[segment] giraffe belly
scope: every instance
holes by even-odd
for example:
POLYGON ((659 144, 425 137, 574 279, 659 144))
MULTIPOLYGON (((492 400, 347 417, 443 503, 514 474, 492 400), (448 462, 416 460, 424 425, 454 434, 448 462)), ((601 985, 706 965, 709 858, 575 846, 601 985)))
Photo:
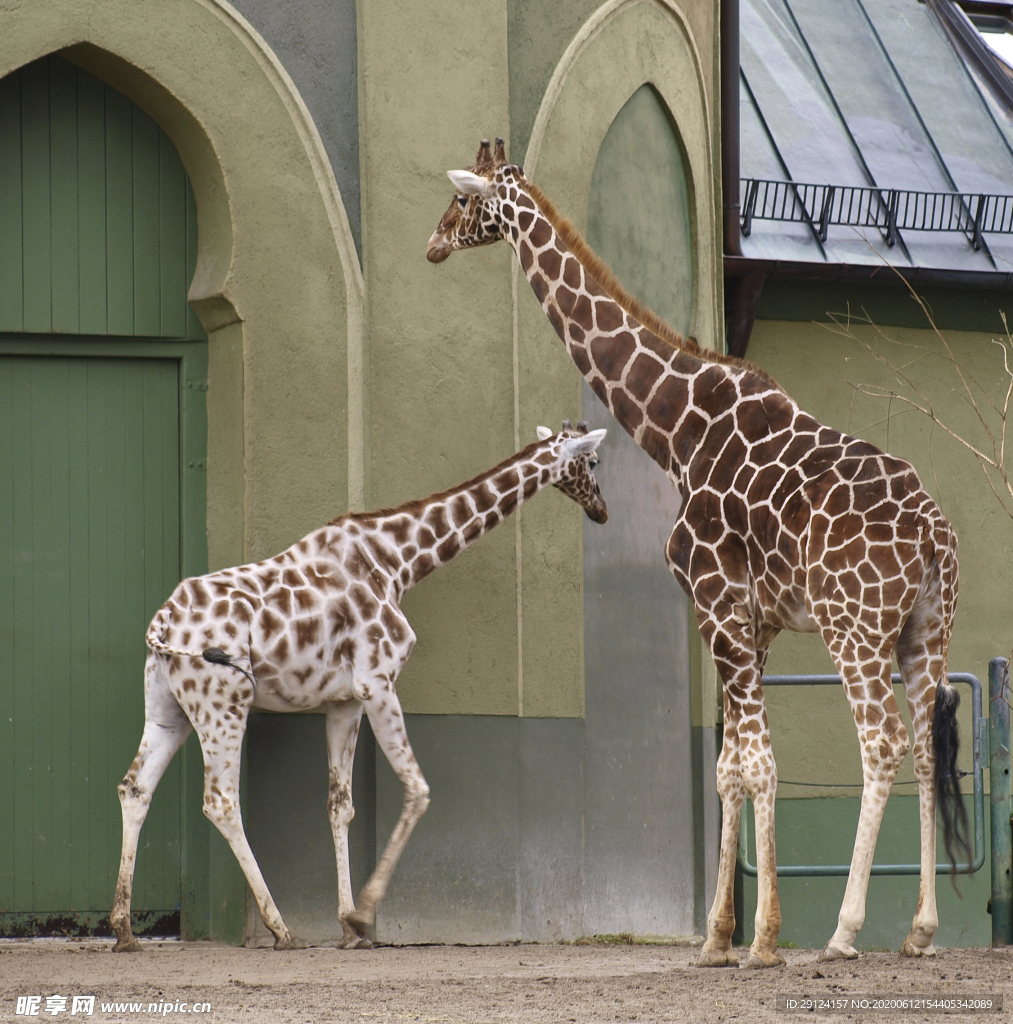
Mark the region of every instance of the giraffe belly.
POLYGON ((817 633, 819 628, 809 613, 805 593, 796 580, 786 588, 782 582, 767 575, 762 577, 757 581, 754 599, 758 612, 757 619, 761 626, 779 631, 784 630, 800 633, 817 633))
POLYGON ((257 708, 279 712, 291 712, 308 711, 330 702, 342 702, 354 699, 353 678, 350 669, 329 669, 315 668, 305 676, 290 674, 268 674, 258 679, 257 693, 253 703, 257 708))
POLYGON ((819 627, 809 614, 804 603, 800 601, 793 601, 789 602, 782 602, 778 607, 776 616, 780 621, 775 623, 781 629, 799 633, 815 633, 819 631, 819 627))

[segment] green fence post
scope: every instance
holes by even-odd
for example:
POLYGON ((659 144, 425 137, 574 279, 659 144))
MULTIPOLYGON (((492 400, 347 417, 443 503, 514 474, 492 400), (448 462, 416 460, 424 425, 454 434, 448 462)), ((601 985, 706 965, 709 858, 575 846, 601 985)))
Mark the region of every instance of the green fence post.
POLYGON ((1008 664, 1006 658, 992 658, 989 664, 989 678, 991 854, 992 893, 991 897, 992 947, 1013 945, 1013 889, 1011 835, 1010 723, 1010 694, 1008 664))

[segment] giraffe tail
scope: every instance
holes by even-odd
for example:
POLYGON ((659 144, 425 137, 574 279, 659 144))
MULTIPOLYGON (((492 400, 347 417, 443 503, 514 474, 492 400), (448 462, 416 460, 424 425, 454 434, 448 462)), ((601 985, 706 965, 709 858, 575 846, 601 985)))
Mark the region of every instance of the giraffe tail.
MULTIPOLYGON (((969 863, 971 859, 968 816, 960 789, 961 774, 957 766, 959 739, 957 716, 961 696, 948 682, 944 656, 943 671, 937 685, 933 723, 933 740, 935 759, 935 784, 937 804, 942 826, 944 846, 951 866, 951 877, 955 884, 957 859, 962 854, 969 863)), ((941 516, 930 526, 936 564, 940 575, 941 601, 943 614, 944 652, 948 649, 955 614, 958 584, 957 539, 951 526, 941 516)))
POLYGON ((960 789, 960 773, 957 767, 959 744, 957 718, 960 696, 947 682, 941 680, 937 685, 933 726, 933 737, 935 752, 935 783, 937 803, 943 830, 943 839, 947 857, 951 865, 951 877, 956 879, 958 855, 963 854, 969 863, 971 858, 968 817, 960 789))
POLYGON ((165 644, 162 639, 168 626, 170 611, 166 603, 158 610, 150 623, 145 636, 145 644, 153 653, 167 655, 176 653, 165 644))
POLYGON ((168 627, 171 613, 168 601, 154 616, 145 634, 145 645, 154 653, 169 656, 175 655, 196 658, 202 657, 202 651, 184 651, 170 646, 164 642, 163 638, 168 627))

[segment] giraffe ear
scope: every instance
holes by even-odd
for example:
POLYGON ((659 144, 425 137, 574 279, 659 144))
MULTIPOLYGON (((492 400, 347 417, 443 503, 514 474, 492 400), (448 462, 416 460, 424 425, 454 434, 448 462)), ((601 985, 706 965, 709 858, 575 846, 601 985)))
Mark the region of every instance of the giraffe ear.
POLYGON ((539 441, 543 441, 553 436, 553 432, 550 428, 543 426, 538 426, 536 429, 537 436, 539 441))
POLYGON ((491 198, 495 194, 496 186, 494 182, 482 176, 466 170, 450 170, 446 173, 457 191, 466 196, 478 195, 485 199, 491 198))
POLYGON ((589 454, 597 449, 608 432, 604 427, 590 432, 580 437, 568 438, 564 441, 564 447, 571 456, 581 454, 589 454))

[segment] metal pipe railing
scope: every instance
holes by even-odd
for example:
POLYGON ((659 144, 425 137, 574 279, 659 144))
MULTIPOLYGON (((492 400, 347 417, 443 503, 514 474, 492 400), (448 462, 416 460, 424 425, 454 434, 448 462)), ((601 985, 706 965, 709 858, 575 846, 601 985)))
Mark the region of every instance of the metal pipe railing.
POLYGON ((990 911, 992 919, 992 947, 1013 945, 1013 890, 1011 836, 1010 718, 1010 696, 1008 664, 1006 658, 993 658, 989 665, 990 706, 989 710, 991 842, 992 846, 990 911))
MULTIPOLYGON (((985 720, 982 716, 982 689, 980 681, 971 673, 949 673, 948 678, 951 683, 968 684, 972 689, 973 756, 974 855, 970 863, 957 864, 957 873, 973 874, 983 867, 985 855, 984 830, 984 798, 983 771, 987 761, 985 720)), ((850 865, 777 865, 777 877, 804 877, 847 876, 850 872, 850 865)), ((786 685, 841 685, 840 676, 833 674, 810 675, 772 675, 763 677, 763 686, 786 685)), ((750 877, 757 877, 757 867, 748 860, 747 816, 744 812, 740 819, 738 863, 744 874, 750 877)), ((871 875, 919 875, 921 870, 920 864, 874 864, 871 868, 871 875)), ((951 871, 950 864, 936 864, 936 874, 945 874, 951 871)), ((891 676, 894 686, 901 683, 901 676, 896 673, 891 676)), ((1006 752, 1008 758, 1008 731, 1006 752)))

